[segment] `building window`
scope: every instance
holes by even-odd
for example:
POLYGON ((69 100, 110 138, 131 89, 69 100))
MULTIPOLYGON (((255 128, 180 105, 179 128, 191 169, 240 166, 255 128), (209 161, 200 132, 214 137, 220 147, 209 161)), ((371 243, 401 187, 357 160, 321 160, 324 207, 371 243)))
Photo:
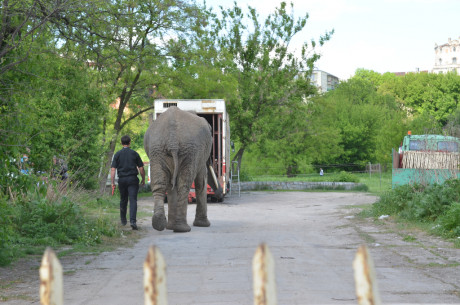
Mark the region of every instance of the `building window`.
POLYGON ((457 64, 457 58, 455 57, 453 58, 452 59, 452 64, 457 64))
POLYGON ((456 52, 456 47, 453 47, 453 52, 456 52))
POLYGON ((439 58, 439 65, 442 65, 442 60, 443 59, 439 58))

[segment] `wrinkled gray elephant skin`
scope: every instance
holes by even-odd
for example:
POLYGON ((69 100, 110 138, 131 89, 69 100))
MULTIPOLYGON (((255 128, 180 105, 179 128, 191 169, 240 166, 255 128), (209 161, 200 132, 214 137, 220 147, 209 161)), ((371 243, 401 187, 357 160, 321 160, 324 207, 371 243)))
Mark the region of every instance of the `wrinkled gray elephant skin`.
POLYGON ((168 228, 176 232, 188 232, 192 229, 187 223, 187 216, 188 196, 192 183, 195 182, 196 200, 196 212, 193 226, 208 227, 210 223, 207 216, 207 178, 208 174, 207 165, 210 161, 210 156, 212 145, 212 130, 207 121, 193 113, 183 111, 173 106, 159 116, 149 127, 144 138, 144 148, 150 160, 151 180, 150 184, 154 202, 154 213, 152 219, 152 225, 154 229, 161 231, 168 228), (164 200, 166 192, 168 201, 168 219, 165 218, 164 200))

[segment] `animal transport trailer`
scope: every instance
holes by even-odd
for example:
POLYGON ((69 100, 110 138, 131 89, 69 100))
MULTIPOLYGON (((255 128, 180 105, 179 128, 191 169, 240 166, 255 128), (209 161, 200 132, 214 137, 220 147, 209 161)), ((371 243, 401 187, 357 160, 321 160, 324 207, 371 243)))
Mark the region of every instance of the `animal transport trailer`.
MULTIPOLYGON (((229 118, 224 99, 192 99, 188 100, 182 99, 158 99, 154 101, 154 120, 171 106, 175 106, 182 110, 195 112, 197 115, 206 119, 212 128, 213 142, 211 153, 212 167, 218 183, 222 189, 222 196, 217 197, 213 189, 208 184, 207 189, 208 198, 214 201, 222 202, 229 189, 230 161, 230 131, 229 118)), ((189 203, 196 200, 194 185, 192 185, 189 195, 189 203)))

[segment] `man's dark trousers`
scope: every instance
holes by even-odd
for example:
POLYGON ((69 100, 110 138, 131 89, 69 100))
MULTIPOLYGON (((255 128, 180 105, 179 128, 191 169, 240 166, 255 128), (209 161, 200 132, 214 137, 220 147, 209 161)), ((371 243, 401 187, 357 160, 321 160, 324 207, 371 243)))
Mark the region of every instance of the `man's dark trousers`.
POLYGON ((133 176, 120 177, 118 181, 118 185, 120 193, 121 200, 120 201, 120 215, 122 222, 126 219, 128 199, 129 197, 130 213, 130 225, 136 224, 137 204, 137 196, 139 188, 139 180, 137 176, 131 175, 133 176))

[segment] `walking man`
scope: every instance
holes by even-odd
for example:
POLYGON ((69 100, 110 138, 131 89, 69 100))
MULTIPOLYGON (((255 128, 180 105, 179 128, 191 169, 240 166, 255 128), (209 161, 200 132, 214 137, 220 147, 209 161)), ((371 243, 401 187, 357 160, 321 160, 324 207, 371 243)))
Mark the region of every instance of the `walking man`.
POLYGON ((111 167, 111 180, 112 188, 115 188, 115 172, 118 171, 118 185, 120 193, 120 216, 122 225, 127 225, 127 209, 128 199, 129 197, 130 211, 129 209, 130 219, 130 224, 133 230, 137 230, 138 228, 136 223, 137 205, 137 197, 139 186, 138 172, 140 172, 142 180, 141 185, 142 187, 145 183, 145 173, 142 161, 138 153, 130 148, 131 140, 129 136, 126 135, 121 138, 122 149, 117 152, 114 156, 111 167))

